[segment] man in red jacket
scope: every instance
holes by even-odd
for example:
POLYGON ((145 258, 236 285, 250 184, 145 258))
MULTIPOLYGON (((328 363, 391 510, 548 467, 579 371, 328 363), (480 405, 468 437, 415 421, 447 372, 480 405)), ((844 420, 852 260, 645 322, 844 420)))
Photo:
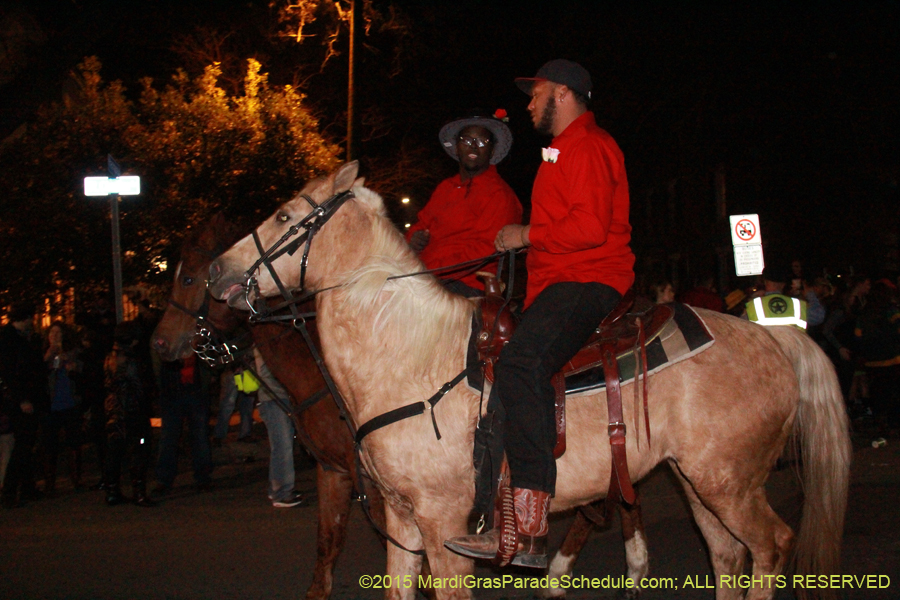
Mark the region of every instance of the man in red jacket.
MULTIPOLYGON (((445 180, 439 184, 428 203, 418 214, 419 221, 407 232, 407 240, 429 269, 450 266, 493 254, 495 237, 500 228, 511 223, 522 223, 522 207, 513 190, 498 174, 495 165, 504 159, 512 145, 512 135, 506 123, 499 118, 475 110, 471 116, 450 122, 441 129, 439 138, 446 152, 459 163, 459 174, 445 180)), ((474 273, 478 268, 477 264, 466 270, 446 275, 445 285, 450 291, 469 297, 480 296, 484 294, 474 273)))
POLYGON ((546 568, 547 513, 556 482, 554 396, 551 379, 578 351, 605 316, 609 314, 634 281, 634 256, 630 248, 629 195, 623 154, 611 136, 596 125, 593 113, 587 109, 592 87, 590 75, 578 64, 564 59, 547 62, 533 78, 516 79, 518 86, 532 97, 528 108, 537 131, 554 136, 549 148, 542 149, 543 158, 533 186, 530 225, 506 225, 498 233, 494 244, 499 251, 528 246, 528 281, 524 315, 509 343, 504 347, 496 367, 492 396, 496 394, 506 412, 504 447, 507 456, 515 506, 517 545, 515 557, 498 555, 500 537, 497 528, 485 534, 448 540, 445 545, 458 553, 478 558, 500 558, 500 565, 509 560, 516 565, 546 568))

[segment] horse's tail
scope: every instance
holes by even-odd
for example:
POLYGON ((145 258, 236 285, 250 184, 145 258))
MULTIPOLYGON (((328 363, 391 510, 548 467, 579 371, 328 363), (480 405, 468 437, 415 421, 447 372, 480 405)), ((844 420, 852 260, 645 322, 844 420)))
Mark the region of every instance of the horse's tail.
POLYGON ((849 481, 849 472, 852 450, 849 438, 849 423, 840 386, 832 363, 822 350, 806 333, 792 327, 774 327, 770 330, 792 362, 799 382, 800 399, 794 432, 801 446, 803 484, 805 500, 794 559, 797 574, 808 575, 829 575, 838 573, 840 565, 840 545, 842 539, 849 481))

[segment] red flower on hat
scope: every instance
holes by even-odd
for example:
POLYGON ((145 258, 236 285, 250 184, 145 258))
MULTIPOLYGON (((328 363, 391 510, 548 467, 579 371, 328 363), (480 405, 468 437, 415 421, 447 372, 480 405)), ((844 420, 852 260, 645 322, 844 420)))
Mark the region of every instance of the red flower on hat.
POLYGON ((507 112, 506 110, 502 108, 498 108, 495 112, 493 116, 495 118, 505 122, 509 121, 508 120, 507 112))

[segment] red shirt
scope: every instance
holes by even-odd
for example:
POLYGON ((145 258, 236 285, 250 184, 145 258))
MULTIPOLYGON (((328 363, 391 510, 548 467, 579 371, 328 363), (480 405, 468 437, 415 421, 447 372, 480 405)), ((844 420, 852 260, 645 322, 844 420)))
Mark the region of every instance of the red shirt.
POLYGON ((681 299, 682 303, 687 304, 694 307, 703 308, 719 312, 724 312, 725 304, 718 294, 707 288, 703 287, 697 287, 685 293, 681 299))
MULTIPOLYGON (((448 178, 438 185, 427 204, 418 214, 419 221, 409 229, 406 236, 408 241, 416 230, 426 230, 430 231, 430 241, 420 254, 421 259, 429 269, 453 265, 493 254, 496 234, 504 225, 522 222, 522 206, 512 189, 499 175, 494 166, 490 166, 485 172, 463 183, 459 175, 448 178)), ((473 273, 459 279, 470 286, 480 290, 482 285, 473 273)), ((459 273, 447 273, 446 278, 457 278, 459 273)))
POLYGON ((532 246, 527 257, 528 277, 526 307, 549 285, 561 282, 596 282, 606 284, 624 294, 634 282, 634 256, 630 248, 629 195, 623 154, 611 136, 596 125, 592 112, 586 112, 575 120, 558 136, 552 140, 551 147, 559 151, 557 162, 541 162, 533 187, 530 238, 532 246))

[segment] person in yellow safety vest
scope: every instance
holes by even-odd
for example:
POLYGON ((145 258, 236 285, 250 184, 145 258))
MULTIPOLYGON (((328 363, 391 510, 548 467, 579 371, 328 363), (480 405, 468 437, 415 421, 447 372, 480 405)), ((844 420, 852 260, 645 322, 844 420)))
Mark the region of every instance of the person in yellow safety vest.
POLYGON ((750 321, 766 326, 792 326, 803 330, 807 329, 807 301, 782 294, 786 278, 774 268, 767 267, 763 274, 765 292, 763 296, 753 298, 745 304, 746 316, 750 321))

